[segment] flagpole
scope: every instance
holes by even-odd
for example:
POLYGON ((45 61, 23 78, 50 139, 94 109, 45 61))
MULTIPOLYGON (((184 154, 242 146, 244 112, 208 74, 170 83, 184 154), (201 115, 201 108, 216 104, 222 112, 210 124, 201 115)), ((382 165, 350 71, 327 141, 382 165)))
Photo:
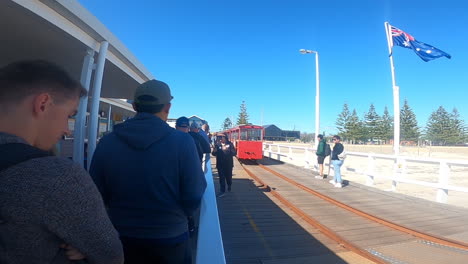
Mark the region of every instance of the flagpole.
POLYGON ((399 92, 399 88, 396 84, 393 57, 392 51, 393 43, 390 26, 388 22, 384 22, 386 32, 389 55, 392 79, 393 93, 394 115, 394 153, 397 157, 399 155, 400 135, 400 111, 399 92))

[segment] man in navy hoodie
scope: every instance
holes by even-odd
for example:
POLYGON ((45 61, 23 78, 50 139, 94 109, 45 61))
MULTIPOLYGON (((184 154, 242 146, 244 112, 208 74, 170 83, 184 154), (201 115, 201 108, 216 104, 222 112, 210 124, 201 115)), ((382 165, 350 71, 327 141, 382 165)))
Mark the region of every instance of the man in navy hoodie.
POLYGON ((199 205, 206 186, 206 182, 199 161, 194 141, 190 135, 171 128, 166 122, 170 110, 172 97, 168 86, 163 81, 151 80, 138 86, 135 93, 133 106, 137 113, 135 117, 115 126, 113 132, 107 135, 100 140, 93 157, 90 173, 102 195, 112 222, 119 233, 124 247, 125 263, 189 263, 189 236, 187 224, 187 216, 192 215, 199 205))

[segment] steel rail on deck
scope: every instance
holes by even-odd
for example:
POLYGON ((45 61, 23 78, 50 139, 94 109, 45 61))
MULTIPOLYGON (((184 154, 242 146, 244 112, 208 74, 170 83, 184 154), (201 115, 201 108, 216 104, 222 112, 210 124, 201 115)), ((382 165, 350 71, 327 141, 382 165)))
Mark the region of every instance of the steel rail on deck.
POLYGON ((261 164, 258 164, 261 168, 290 183, 305 191, 333 204, 365 218, 394 229, 398 231, 402 232, 433 242, 466 250, 468 250, 468 244, 463 242, 441 237, 412 229, 381 218, 365 212, 343 203, 303 185, 261 164))
POLYGON ((242 166, 249 176, 269 190, 275 198, 276 198, 308 223, 316 228, 325 235, 331 239, 335 241, 340 245, 361 256, 378 264, 386 264, 389 263, 375 256, 367 251, 362 249, 351 242, 345 239, 334 232, 332 230, 321 224, 316 220, 308 215, 303 211, 290 202, 280 194, 265 183, 258 177, 249 170, 241 163, 242 166))

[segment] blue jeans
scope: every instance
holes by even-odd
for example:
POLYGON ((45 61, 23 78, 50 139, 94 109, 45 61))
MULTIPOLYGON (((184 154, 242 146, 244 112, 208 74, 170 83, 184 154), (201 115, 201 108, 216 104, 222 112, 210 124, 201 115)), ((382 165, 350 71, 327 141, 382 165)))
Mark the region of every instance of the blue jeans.
POLYGON ((334 169, 334 178, 335 182, 340 183, 342 182, 341 173, 341 167, 343 163, 343 161, 341 160, 332 160, 332 162, 334 169))

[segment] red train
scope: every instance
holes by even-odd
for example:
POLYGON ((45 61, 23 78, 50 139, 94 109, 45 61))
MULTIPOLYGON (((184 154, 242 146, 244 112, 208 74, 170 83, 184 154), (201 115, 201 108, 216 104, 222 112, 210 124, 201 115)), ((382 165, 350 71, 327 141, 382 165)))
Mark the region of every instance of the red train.
POLYGON ((263 140, 264 130, 262 126, 252 125, 241 125, 222 132, 222 133, 226 135, 231 142, 233 143, 237 150, 237 158, 242 159, 257 160, 262 159, 263 155, 263 148, 262 144, 263 140))

